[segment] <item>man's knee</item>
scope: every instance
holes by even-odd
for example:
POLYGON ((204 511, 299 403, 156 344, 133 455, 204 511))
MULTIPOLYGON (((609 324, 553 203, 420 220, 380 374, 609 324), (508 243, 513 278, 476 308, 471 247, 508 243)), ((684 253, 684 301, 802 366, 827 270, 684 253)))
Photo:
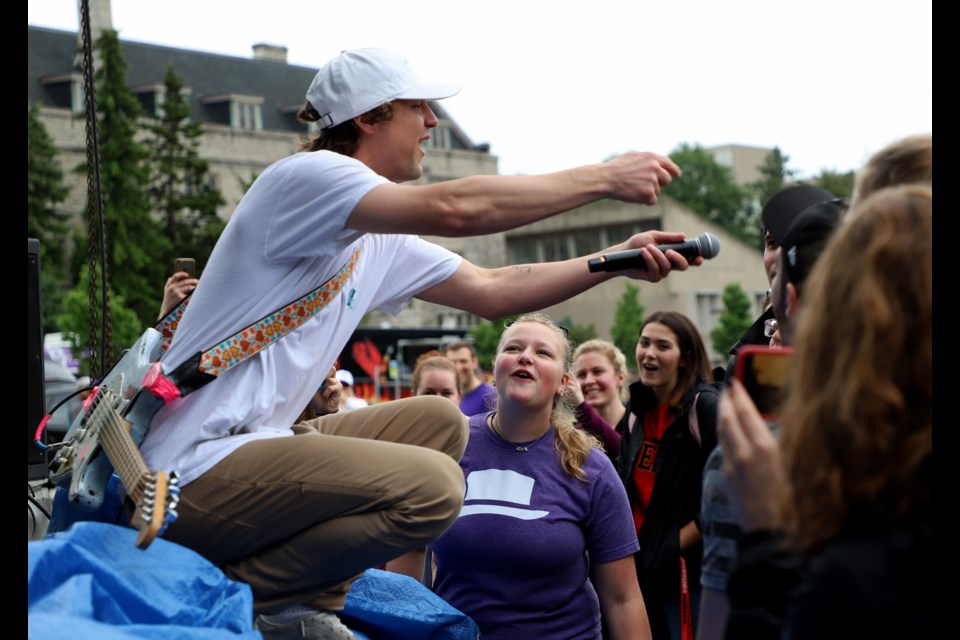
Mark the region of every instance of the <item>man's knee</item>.
POLYGON ((447 436, 443 441, 439 449, 455 460, 459 462, 465 450, 469 433, 468 419, 460 410, 458 406, 448 399, 438 396, 417 396, 408 400, 416 403, 418 412, 422 414, 422 426, 430 432, 443 434, 447 436))
POLYGON ((437 460, 431 468, 432 474, 428 489, 432 494, 427 501, 430 506, 426 510, 430 514, 424 513, 420 515, 427 516, 433 523, 433 531, 430 535, 434 537, 440 535, 456 521, 462 507, 465 491, 465 483, 462 470, 457 462, 448 457, 444 456, 437 460))

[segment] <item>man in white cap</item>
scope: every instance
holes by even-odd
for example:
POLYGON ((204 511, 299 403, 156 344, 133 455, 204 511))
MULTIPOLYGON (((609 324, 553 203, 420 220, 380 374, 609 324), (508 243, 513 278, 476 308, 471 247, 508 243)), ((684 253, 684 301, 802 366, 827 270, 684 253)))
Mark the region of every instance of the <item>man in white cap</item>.
POLYGON ((266 638, 354 638, 338 618, 351 583, 365 570, 428 544, 455 522, 464 496, 464 480, 458 464, 469 434, 465 415, 443 397, 416 397, 322 417, 291 427, 367 311, 378 309, 396 313, 413 297, 494 318, 552 306, 619 274, 655 282, 704 259, 687 260, 674 251, 662 252, 653 245, 683 241, 683 234, 655 231, 637 234, 607 250, 640 249, 645 267, 614 273, 590 273, 586 256, 557 263, 482 268, 416 235, 474 236, 512 229, 603 198, 651 205, 680 170, 669 158, 653 153, 629 153, 609 161, 540 176, 479 176, 422 186, 402 185, 422 175, 423 145, 438 122, 428 101, 454 96, 459 86, 424 82, 402 56, 378 48, 343 51, 318 71, 298 117, 319 127, 319 133, 298 152, 266 168, 244 196, 219 239, 164 358, 165 371, 181 371, 203 351, 254 324, 261 327, 238 339, 242 351, 254 336, 271 342, 189 395, 158 410, 141 448, 149 469, 178 471, 181 477, 179 516, 164 535, 220 565, 228 576, 251 586, 257 627, 266 638), (271 340, 270 331, 287 334, 271 340))

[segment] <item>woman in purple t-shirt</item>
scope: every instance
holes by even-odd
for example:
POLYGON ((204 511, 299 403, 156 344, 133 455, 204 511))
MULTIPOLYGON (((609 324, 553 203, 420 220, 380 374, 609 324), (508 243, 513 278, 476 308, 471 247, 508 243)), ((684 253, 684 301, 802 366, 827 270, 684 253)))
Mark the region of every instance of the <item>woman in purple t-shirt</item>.
POLYGON ((571 345, 562 329, 545 315, 531 314, 517 319, 502 333, 494 365, 497 408, 470 418, 470 438, 461 463, 467 484, 464 503, 457 521, 431 545, 436 559, 435 592, 478 623, 485 640, 516 638, 600 640, 600 612, 613 640, 650 639, 650 630, 632 556, 639 549, 625 490, 608 458, 599 448, 596 439, 573 426, 574 416, 566 405, 567 387, 574 382, 570 374, 571 345))

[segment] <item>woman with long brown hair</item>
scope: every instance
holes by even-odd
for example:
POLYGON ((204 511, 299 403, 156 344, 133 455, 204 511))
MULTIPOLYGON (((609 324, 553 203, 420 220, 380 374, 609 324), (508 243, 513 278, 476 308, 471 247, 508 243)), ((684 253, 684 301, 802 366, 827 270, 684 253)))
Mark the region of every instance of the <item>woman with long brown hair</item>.
POLYGON ((650 315, 640 328, 636 351, 639 379, 630 386, 630 401, 625 416, 626 424, 618 427, 622 440, 618 467, 631 502, 635 529, 641 549, 636 555, 637 573, 646 604, 654 640, 677 640, 694 634, 700 594, 699 570, 702 553, 702 541, 698 525, 701 497, 701 478, 707 456, 716 444, 715 430, 719 383, 714 383, 708 357, 699 331, 689 318, 678 312, 659 311, 650 315))

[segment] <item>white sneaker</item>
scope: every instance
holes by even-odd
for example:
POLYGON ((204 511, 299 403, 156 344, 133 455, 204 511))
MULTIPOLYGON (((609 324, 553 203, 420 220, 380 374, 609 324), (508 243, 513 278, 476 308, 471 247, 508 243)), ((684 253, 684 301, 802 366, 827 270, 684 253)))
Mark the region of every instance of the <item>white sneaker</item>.
POLYGON ((346 627, 335 613, 326 611, 311 614, 289 623, 279 624, 268 622, 262 615, 257 617, 254 627, 260 631, 266 640, 359 640, 356 636, 346 627))

